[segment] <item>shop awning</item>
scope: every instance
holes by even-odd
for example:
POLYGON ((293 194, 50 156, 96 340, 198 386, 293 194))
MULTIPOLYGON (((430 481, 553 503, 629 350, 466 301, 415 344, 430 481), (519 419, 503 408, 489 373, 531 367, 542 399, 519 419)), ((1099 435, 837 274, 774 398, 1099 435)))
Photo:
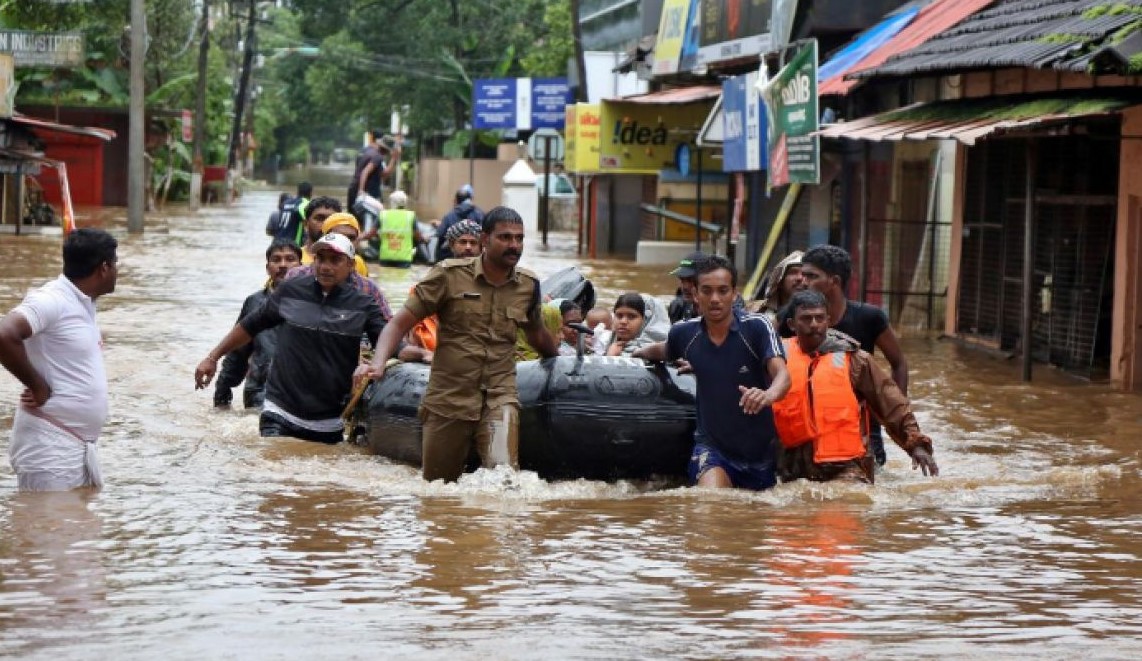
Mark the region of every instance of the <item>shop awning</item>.
POLYGON ((1014 100, 1000 96, 985 99, 948 101, 920 104, 847 122, 830 125, 817 132, 820 137, 876 141, 922 140, 954 140, 972 146, 978 140, 1005 133, 1067 123, 1076 119, 1116 115, 1126 108, 1139 104, 1142 99, 1106 97, 1056 97, 1014 100))
POLYGON ((652 105, 682 105, 700 102, 720 97, 722 89, 720 85, 699 85, 701 86, 682 87, 632 96, 604 100, 609 103, 632 103, 652 105))
POLYGON ((108 129, 61 124, 16 113, 6 120, 29 128, 91 137, 107 141, 113 140, 116 136, 116 132, 108 129))

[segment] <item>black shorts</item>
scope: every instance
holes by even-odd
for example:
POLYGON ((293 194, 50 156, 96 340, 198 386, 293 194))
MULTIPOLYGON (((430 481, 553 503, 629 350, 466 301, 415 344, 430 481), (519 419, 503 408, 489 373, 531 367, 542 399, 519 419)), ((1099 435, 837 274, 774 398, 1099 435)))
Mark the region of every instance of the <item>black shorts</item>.
POLYGON ((260 414, 259 423, 260 436, 265 437, 289 437, 328 444, 337 444, 344 440, 344 431, 326 432, 320 432, 306 429, 295 425, 273 413, 264 411, 260 414))

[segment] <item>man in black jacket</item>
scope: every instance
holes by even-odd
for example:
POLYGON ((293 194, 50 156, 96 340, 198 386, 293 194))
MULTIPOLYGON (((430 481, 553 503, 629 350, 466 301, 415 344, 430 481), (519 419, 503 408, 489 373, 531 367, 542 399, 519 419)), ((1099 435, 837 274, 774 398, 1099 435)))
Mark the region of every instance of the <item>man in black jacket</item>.
MULTIPOLYGON (((245 381, 243 392, 244 407, 248 409, 261 408, 264 401, 265 384, 271 362, 276 350, 276 329, 271 329, 257 335, 250 343, 225 355, 215 386, 214 405, 219 408, 229 408, 232 401, 232 389, 245 381)), ((272 241, 266 252, 266 272, 269 277, 263 288, 247 297, 242 306, 239 321, 262 306, 272 292, 283 280, 290 269, 300 264, 301 250, 291 239, 279 238, 272 241)))
POLYGON ((340 415, 351 391, 353 373, 358 364, 362 334, 374 346, 386 322, 376 299, 348 284, 355 252, 350 240, 341 234, 327 234, 311 246, 314 258, 313 273, 287 280, 274 290, 260 308, 243 318, 199 364, 195 371, 196 389, 205 388, 214 376, 219 357, 250 342, 258 334, 277 327, 277 352, 269 372, 264 405, 259 424, 261 436, 285 436, 332 444, 343 440, 343 424, 340 415))

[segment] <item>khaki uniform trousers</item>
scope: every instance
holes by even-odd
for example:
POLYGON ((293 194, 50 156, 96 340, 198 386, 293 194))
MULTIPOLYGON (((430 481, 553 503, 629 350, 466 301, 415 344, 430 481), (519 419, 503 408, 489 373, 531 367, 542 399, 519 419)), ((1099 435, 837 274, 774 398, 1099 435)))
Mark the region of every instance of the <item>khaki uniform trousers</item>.
POLYGON ((463 472, 474 441, 482 466, 488 469, 505 463, 518 470, 518 440, 519 412, 516 403, 489 407, 484 405, 479 421, 461 420, 440 415, 423 408, 418 413, 423 424, 422 439, 422 476, 427 481, 441 480, 456 481, 463 472))

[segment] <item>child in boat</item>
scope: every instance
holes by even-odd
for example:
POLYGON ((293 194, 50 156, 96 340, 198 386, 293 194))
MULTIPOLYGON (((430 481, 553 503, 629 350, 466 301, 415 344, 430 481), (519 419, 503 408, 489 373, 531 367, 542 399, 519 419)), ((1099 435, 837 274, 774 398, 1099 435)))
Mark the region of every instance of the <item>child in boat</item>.
POLYGON ((613 336, 605 354, 609 356, 631 356, 636 349, 664 340, 669 331, 670 323, 667 309, 658 299, 635 292, 627 292, 618 298, 614 307, 614 319, 613 336))
POLYGON ((613 316, 610 310, 603 307, 596 307, 587 312, 585 322, 594 332, 589 345, 589 353, 596 355, 605 355, 607 348, 610 343, 613 323, 613 316))

